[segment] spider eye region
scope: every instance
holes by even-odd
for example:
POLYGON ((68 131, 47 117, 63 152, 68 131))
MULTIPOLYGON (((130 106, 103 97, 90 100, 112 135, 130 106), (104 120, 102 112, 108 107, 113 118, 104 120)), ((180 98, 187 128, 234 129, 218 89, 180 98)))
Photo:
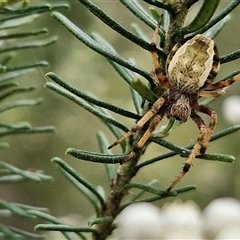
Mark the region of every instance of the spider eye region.
POLYGON ((196 36, 187 41, 182 45, 177 43, 170 52, 166 64, 166 70, 170 85, 182 91, 191 93, 199 91, 199 89, 204 87, 213 81, 219 69, 219 59, 216 47, 213 40, 203 35, 196 35, 196 36))

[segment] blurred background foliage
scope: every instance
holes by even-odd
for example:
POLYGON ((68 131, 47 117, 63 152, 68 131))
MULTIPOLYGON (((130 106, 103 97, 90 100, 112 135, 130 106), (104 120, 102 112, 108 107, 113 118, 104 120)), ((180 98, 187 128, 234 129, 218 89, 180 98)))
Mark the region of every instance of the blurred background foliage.
MULTIPOLYGON (((4 195, 5 200, 49 208, 52 215, 62 217, 72 214, 79 214, 77 224, 83 218, 88 217, 93 212, 89 203, 65 178, 50 160, 54 155, 62 158, 70 164, 95 186, 100 185, 109 188, 103 165, 80 161, 63 153, 69 147, 99 152, 96 137, 97 130, 104 131, 111 141, 115 140, 107 128, 98 119, 68 100, 43 87, 47 80, 44 75, 48 71, 56 73, 75 87, 92 93, 101 99, 134 112, 134 107, 131 100, 129 87, 111 67, 105 59, 86 47, 76 39, 47 12, 43 17, 34 23, 39 27, 47 27, 50 35, 55 35, 59 38, 56 43, 43 49, 28 49, 24 51, 19 51, 15 61, 28 62, 36 62, 45 58, 50 64, 49 69, 41 68, 25 77, 20 81, 23 86, 34 86, 38 89, 28 95, 35 97, 44 97, 44 103, 37 107, 30 107, 13 110, 1 115, 1 119, 6 122, 19 121, 30 121, 33 126, 46 125, 54 125, 57 130, 55 134, 9 136, 2 140, 10 143, 11 148, 2 152, 2 159, 22 169, 33 168, 42 169, 49 175, 53 176, 55 180, 46 184, 24 183, 16 185, 8 185, 0 189, 0 195, 4 195)), ((240 154, 239 145, 240 133, 238 132, 210 144, 209 151, 234 155, 236 159, 234 164, 196 160, 194 166, 180 184, 182 186, 189 184, 197 184, 197 190, 188 192, 177 196, 183 200, 190 199, 195 201, 203 208, 212 200, 218 197, 229 196, 240 199, 240 154)), ((120 55, 125 58, 131 58, 140 66, 149 72, 153 69, 151 54, 125 39, 106 26, 96 18, 76 0, 69 0, 70 10, 62 11, 70 20, 87 33, 98 32, 112 44, 120 55)), ((177 156, 162 162, 150 165, 139 172, 135 181, 144 184, 154 179, 158 179, 158 185, 163 188, 167 187, 180 170, 184 160, 177 156)), ((240 36, 239 26, 240 18, 239 7, 232 12, 230 20, 215 40, 221 56, 240 48, 239 40, 240 36)), ((153 32, 131 14, 120 2, 111 0, 93 1, 102 9, 130 31, 132 22, 139 24, 150 39, 153 32)), ((198 132, 193 122, 189 121, 174 130, 167 140, 182 146, 195 142, 198 132)), ((210 105, 218 112, 218 124, 215 133, 231 125, 225 119, 221 107, 225 97, 232 95, 239 95, 240 84, 238 81, 223 98, 218 99, 210 105)), ((222 66, 218 78, 218 80, 240 68, 240 59, 222 66)), ((166 152, 164 148, 151 144, 141 161, 166 152)), ((32 229, 35 224, 16 220, 15 226, 28 229, 32 229)), ((115 117, 131 128, 133 121, 120 116, 115 117)), ((189 21, 193 18, 201 3, 196 3, 189 16, 189 21)), ((231 1, 221 1, 217 12, 223 9, 231 1)), ((157 201, 157 205, 161 206, 165 201, 157 201)), ((149 5, 143 3, 144 8, 148 9, 149 5)), ((119 153, 118 148, 114 152, 119 153)), ((171 201, 172 197, 166 200, 171 201)), ((30 25, 23 28, 32 27, 30 25)))

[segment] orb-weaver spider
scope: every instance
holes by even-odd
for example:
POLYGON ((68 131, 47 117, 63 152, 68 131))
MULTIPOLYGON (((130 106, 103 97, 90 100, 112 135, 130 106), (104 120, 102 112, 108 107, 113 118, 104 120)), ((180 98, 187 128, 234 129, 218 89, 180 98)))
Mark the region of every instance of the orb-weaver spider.
POLYGON ((159 97, 146 114, 124 135, 108 148, 111 148, 125 140, 149 122, 149 127, 123 162, 130 160, 139 150, 143 148, 145 144, 165 114, 169 118, 173 118, 182 122, 186 122, 190 118, 195 122, 199 130, 199 136, 180 174, 167 189, 163 194, 164 196, 168 194, 190 169, 196 156, 203 154, 206 150, 212 134, 217 122, 217 113, 212 109, 198 103, 199 97, 216 98, 225 94, 231 84, 240 79, 240 74, 228 79, 214 83, 213 82, 219 70, 220 62, 217 49, 213 40, 203 35, 197 35, 190 39, 182 43, 177 43, 170 52, 167 58, 165 69, 162 68, 159 63, 156 44, 160 27, 160 20, 152 37, 152 50, 151 52, 155 69, 153 79, 156 86, 160 88, 166 89, 166 93, 159 97), (208 128, 202 119, 196 112, 200 112, 206 114, 210 117, 210 122, 208 128))

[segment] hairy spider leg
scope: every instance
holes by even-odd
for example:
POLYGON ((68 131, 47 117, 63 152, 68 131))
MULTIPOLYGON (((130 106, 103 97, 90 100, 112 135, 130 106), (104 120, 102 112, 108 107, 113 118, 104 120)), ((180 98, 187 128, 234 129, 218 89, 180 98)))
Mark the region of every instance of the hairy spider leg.
POLYGON ((167 196, 168 194, 177 184, 184 176, 189 170, 192 165, 194 160, 200 153, 204 140, 206 137, 207 131, 206 126, 203 121, 202 118, 195 113, 193 113, 192 112, 191 117, 199 128, 199 135, 197 141, 192 150, 185 164, 184 165, 182 170, 175 180, 172 183, 166 190, 163 194, 162 192, 162 196, 167 196))
POLYGON ((230 89, 227 87, 224 88, 218 91, 203 91, 199 92, 199 96, 207 98, 217 98, 222 96, 230 89))
POLYGON ((205 89, 203 90, 214 90, 224 88, 229 86, 235 82, 236 81, 240 80, 240 74, 238 74, 230 78, 214 83, 210 85, 205 89))
POLYGON ((210 116, 210 121, 209 126, 207 130, 207 132, 204 139, 202 143, 202 146, 199 153, 204 154, 209 144, 210 139, 212 135, 214 129, 217 123, 217 113, 215 111, 208 107, 203 105, 197 105, 194 109, 200 112, 201 112, 210 116))
POLYGON ((162 119, 164 115, 165 111, 165 108, 162 112, 161 109, 153 118, 150 123, 148 129, 146 131, 137 143, 136 145, 127 157, 128 158, 125 158, 123 162, 125 162, 132 158, 132 157, 142 149, 149 138, 153 132, 156 128, 158 124, 162 119))
MULTIPOLYGON (((165 100, 165 99, 161 97, 156 100, 156 101, 148 111, 133 127, 125 134, 115 142, 107 148, 110 149, 115 146, 119 144, 123 141, 130 137, 132 135, 138 130, 142 128, 145 124, 147 122, 157 113, 163 104, 164 104, 165 100)), ((127 159, 130 159, 128 156, 127 159)), ((125 160, 124 161, 125 163, 125 160)))
POLYGON ((170 87, 169 82, 166 76, 164 76, 164 71, 162 67, 160 66, 159 61, 159 57, 157 52, 157 48, 156 44, 157 44, 158 35, 161 23, 161 20, 159 20, 159 21, 153 35, 151 45, 152 50, 151 51, 154 67, 154 72, 156 76, 157 77, 153 77, 153 82, 154 80, 155 85, 161 88, 168 88, 170 87))
POLYGON ((220 81, 216 83, 214 83, 210 85, 205 89, 203 91, 199 92, 199 96, 213 98, 221 97, 223 95, 228 91, 230 85, 234 83, 236 81, 240 80, 240 74, 238 74, 230 78, 220 81), (218 90, 216 91, 211 91, 213 90, 218 90))

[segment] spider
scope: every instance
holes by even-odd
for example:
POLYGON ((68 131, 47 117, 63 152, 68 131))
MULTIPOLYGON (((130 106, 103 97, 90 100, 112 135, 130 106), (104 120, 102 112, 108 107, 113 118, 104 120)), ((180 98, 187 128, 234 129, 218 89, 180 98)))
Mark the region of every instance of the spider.
POLYGON ((196 35, 189 39, 175 45, 171 50, 166 61, 165 70, 161 67, 158 60, 157 45, 158 34, 160 27, 160 20, 153 34, 151 45, 153 47, 151 52, 155 70, 154 69, 153 81, 157 87, 161 88, 166 90, 164 94, 157 99, 143 117, 124 135, 110 146, 109 149, 115 146, 128 138, 142 128, 148 123, 148 127, 146 131, 123 162, 130 160, 135 154, 144 147, 147 141, 157 126, 164 116, 185 122, 190 118, 195 122, 199 130, 199 135, 197 141, 192 149, 190 154, 180 173, 172 183, 165 191, 162 195, 165 196, 168 194, 190 169, 196 156, 204 154, 208 145, 212 134, 217 122, 217 115, 215 111, 207 106, 201 105, 198 101, 200 97, 215 98, 219 97, 225 94, 231 84, 240 79, 240 74, 228 79, 214 83, 213 82, 219 70, 220 62, 217 49, 213 40, 203 35, 196 35), (209 116, 210 120, 208 128, 197 112, 203 113, 209 116))

